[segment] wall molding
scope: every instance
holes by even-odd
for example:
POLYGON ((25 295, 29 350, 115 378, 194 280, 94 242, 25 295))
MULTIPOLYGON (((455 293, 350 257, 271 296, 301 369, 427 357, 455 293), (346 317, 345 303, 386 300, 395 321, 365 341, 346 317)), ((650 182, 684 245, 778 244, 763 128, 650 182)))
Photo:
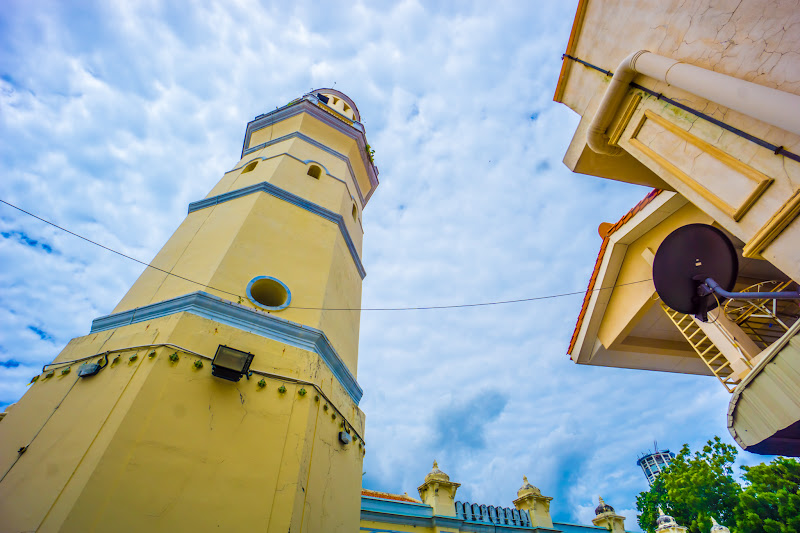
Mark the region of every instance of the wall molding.
POLYGON ((623 113, 619 121, 609 134, 609 144, 613 146, 617 146, 622 134, 630 122, 638 106, 642 99, 641 95, 637 93, 633 93, 627 104, 623 113))
POLYGON ((263 192, 290 203, 337 224, 343 237, 358 272, 362 280, 366 277, 366 272, 353 242, 346 227, 343 216, 330 210, 287 191, 268 182, 262 182, 253 185, 190 203, 188 209, 189 215, 193 212, 243 197, 252 194, 263 192))
POLYGON ((325 363, 357 406, 364 392, 352 374, 336 351, 323 331, 283 319, 270 314, 228 301, 203 291, 198 291, 178 297, 133 309, 93 319, 90 333, 95 333, 185 312, 308 351, 316 353, 325 363))
POLYGON ((797 189, 790 197, 767 222, 745 245, 743 249, 743 257, 756 258, 762 259, 761 252, 775 240, 780 234, 800 213, 800 189, 797 189))
POLYGON ((667 119, 649 110, 645 110, 629 141, 633 146, 656 163, 671 173, 683 183, 710 203, 738 222, 764 193, 774 180, 737 159, 713 145, 693 135, 667 119), (752 191, 738 207, 730 205, 679 168, 668 159, 640 141, 637 136, 649 119, 682 140, 693 145, 756 184, 752 191))

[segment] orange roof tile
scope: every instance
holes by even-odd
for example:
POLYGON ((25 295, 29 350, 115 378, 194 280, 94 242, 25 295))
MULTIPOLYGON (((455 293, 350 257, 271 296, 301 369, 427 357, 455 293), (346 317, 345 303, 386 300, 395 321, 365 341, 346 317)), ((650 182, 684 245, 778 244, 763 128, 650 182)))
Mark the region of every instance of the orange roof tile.
POLYGON ((364 489, 362 489, 361 493, 363 497, 364 496, 389 500, 404 501, 415 503, 423 503, 419 500, 417 500, 407 495, 399 495, 388 493, 364 489))
POLYGON ((653 189, 635 206, 608 230, 602 242, 586 293, 584 297, 581 310, 578 316, 577 322, 571 338, 567 354, 571 355, 574 347, 593 292, 602 261, 611 235, 621 227, 640 211, 662 192, 660 189, 653 189))

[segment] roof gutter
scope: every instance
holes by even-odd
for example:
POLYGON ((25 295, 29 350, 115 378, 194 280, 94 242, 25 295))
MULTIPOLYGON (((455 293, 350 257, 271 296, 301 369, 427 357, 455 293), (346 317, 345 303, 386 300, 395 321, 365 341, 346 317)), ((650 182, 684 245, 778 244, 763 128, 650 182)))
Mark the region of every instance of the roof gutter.
POLYGON ((587 143, 592 150, 598 153, 612 156, 621 155, 621 147, 610 145, 606 132, 628 90, 630 84, 636 75, 641 74, 676 87, 789 132, 800 135, 800 96, 736 78, 655 54, 646 50, 641 50, 627 56, 618 66, 587 132, 587 143))

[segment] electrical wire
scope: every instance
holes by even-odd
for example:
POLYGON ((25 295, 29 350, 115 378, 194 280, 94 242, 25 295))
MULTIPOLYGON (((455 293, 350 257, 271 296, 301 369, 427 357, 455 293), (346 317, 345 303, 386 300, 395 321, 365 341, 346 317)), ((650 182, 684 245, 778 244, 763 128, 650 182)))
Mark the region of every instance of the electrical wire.
MULTIPOLYGON (((574 291, 569 292, 526 298, 474 303, 425 306, 393 307, 349 308, 309 307, 292 306, 292 309, 330 311, 412 311, 449 309, 492 306, 552 299, 584 294, 588 291, 574 291)), ((187 278, 145 262, 108 247, 47 220, 6 201, 0 198, 0 202, 56 228, 106 250, 143 265, 161 272, 209 289, 234 296, 242 300, 246 298, 242 295, 218 288, 187 278)), ((613 289, 619 287, 653 281, 651 278, 594 289, 591 292, 613 289)))
POLYGON ((56 228, 106 250, 136 262, 150 268, 152 268, 166 274, 171 275, 186 281, 215 290, 221 292, 239 297, 240 295, 204 284, 165 270, 130 256, 101 244, 88 238, 73 232, 54 223, 23 209, 4 200, 0 199, 0 202, 56 228))

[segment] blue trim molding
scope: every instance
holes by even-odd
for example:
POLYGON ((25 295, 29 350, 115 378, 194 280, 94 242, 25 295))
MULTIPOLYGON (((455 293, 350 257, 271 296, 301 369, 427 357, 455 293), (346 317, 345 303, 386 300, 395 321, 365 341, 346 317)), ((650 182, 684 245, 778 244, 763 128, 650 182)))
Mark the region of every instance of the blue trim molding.
MULTIPOLYGON (((565 524, 554 523, 553 529, 539 527, 499 524, 468 520, 458 517, 434 515, 432 507, 426 504, 411 502, 385 499, 362 495, 360 520, 381 523, 380 527, 359 527, 363 533, 397 533, 392 529, 385 529, 385 525, 394 524, 409 526, 431 528, 451 528, 456 531, 475 533, 559 533, 565 524)), ((581 526, 567 525, 569 533, 598 533, 606 530, 593 526, 581 526)))
MULTIPOLYGON (((268 160, 284 156, 291 158, 305 165, 312 163, 317 165, 324 169, 327 176, 345 185, 349 195, 355 203, 355 198, 350 190, 349 184, 344 180, 330 173, 326 166, 319 162, 312 159, 302 160, 287 152, 282 152, 267 156, 258 156, 248 160, 244 163, 237 167, 235 167, 226 173, 234 172, 243 168, 254 161, 268 161, 268 160)), ((361 198, 362 202, 361 203, 363 209, 363 198, 361 198)), ((360 195, 360 191, 357 188, 357 191, 360 195)), ((355 183, 355 178, 353 175, 353 180, 355 183)))
POLYGON ((296 323, 222 299, 202 291, 198 291, 160 302, 98 318, 93 321, 90 333, 94 333, 184 312, 214 321, 304 350, 316 353, 325 363, 356 404, 360 402, 363 391, 332 345, 323 331, 296 323))
POLYGON ((279 311, 289 307, 291 300, 291 292, 286 284, 274 277, 268 276, 257 276, 249 282, 246 289, 246 293, 249 300, 255 305, 262 308, 273 311, 279 311), (252 294, 251 290, 254 284, 262 280, 270 280, 280 285, 286 292, 286 300, 280 306, 268 306, 258 301, 252 294))
POLYGON ((361 189, 355 176, 355 172, 348 157, 341 153, 332 149, 310 137, 299 132, 293 132, 278 138, 270 140, 255 146, 244 151, 242 157, 272 145, 295 138, 299 139, 340 159, 347 165, 348 169, 363 207, 367 203, 362 193, 361 189))
MULTIPOLYGON (((263 148, 266 144, 248 148, 251 137, 254 132, 291 117, 305 112, 338 131, 354 139, 358 144, 362 162, 367 172, 369 181, 371 186, 366 197, 362 197, 363 205, 367 203, 379 184, 377 168, 366 157, 366 139, 363 127, 358 121, 351 124, 346 123, 320 108, 318 98, 312 94, 307 94, 302 98, 272 112, 258 116, 247 125, 241 157, 255 150, 263 148)), ((350 166, 349 159, 337 152, 338 156, 345 157, 350 166)), ((359 196, 363 195, 359 189, 359 196)))
POLYGON ((262 182, 257 184, 198 201, 189 204, 188 213, 203 209, 252 194, 260 192, 264 192, 308 211, 337 224, 351 255, 357 270, 362 280, 367 275, 353 242, 349 234, 342 216, 314 203, 308 201, 303 198, 267 182, 262 182))

